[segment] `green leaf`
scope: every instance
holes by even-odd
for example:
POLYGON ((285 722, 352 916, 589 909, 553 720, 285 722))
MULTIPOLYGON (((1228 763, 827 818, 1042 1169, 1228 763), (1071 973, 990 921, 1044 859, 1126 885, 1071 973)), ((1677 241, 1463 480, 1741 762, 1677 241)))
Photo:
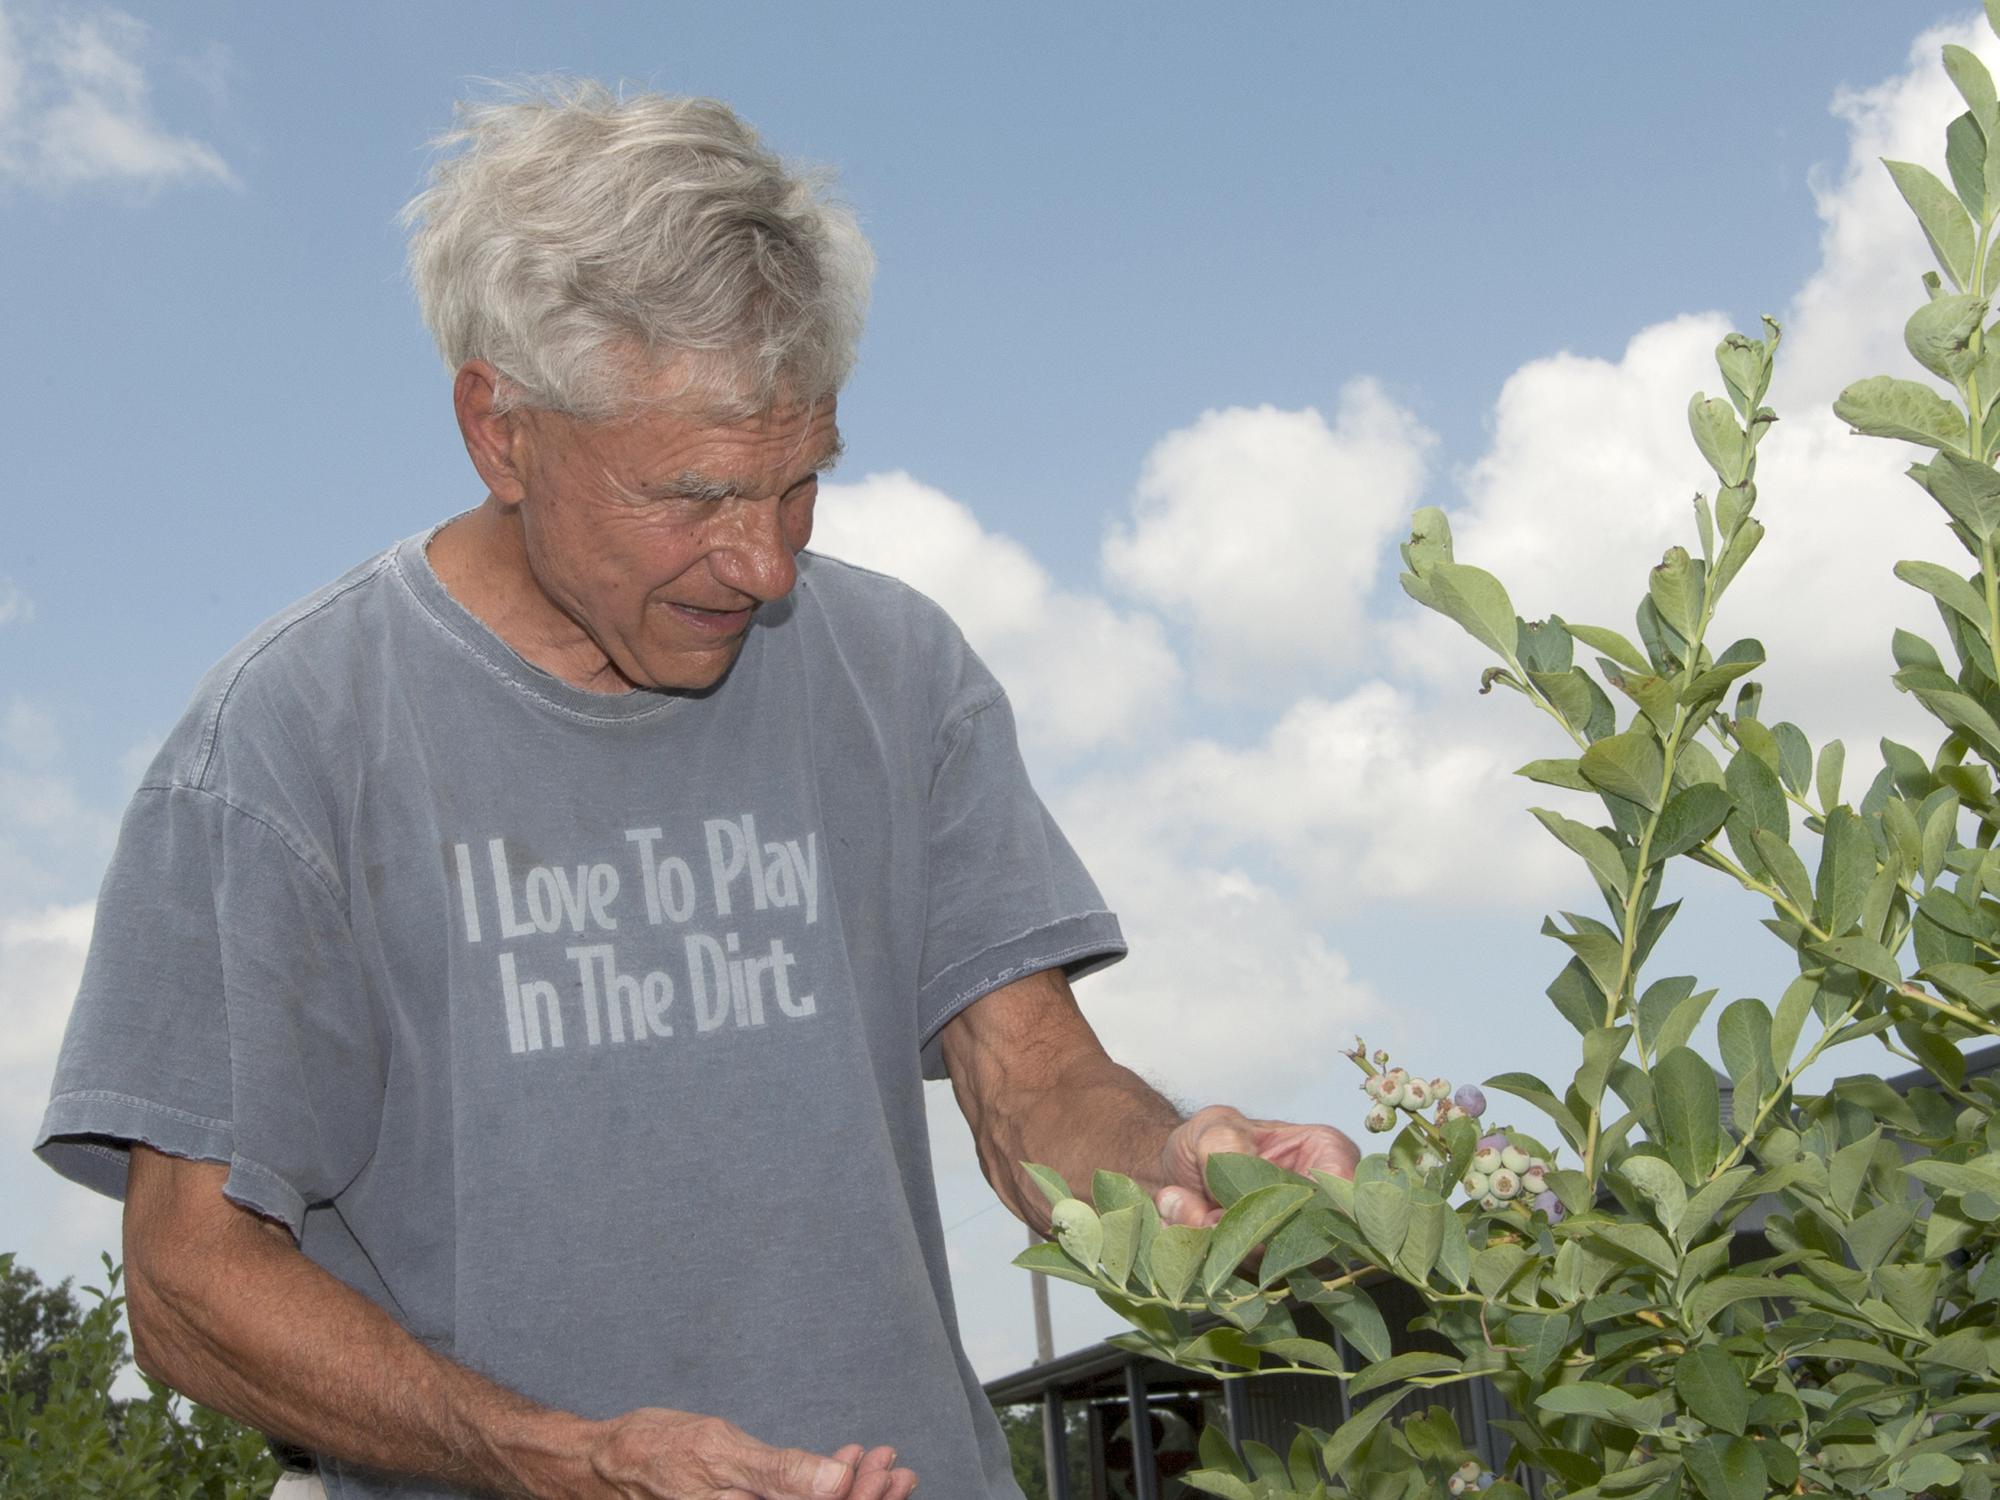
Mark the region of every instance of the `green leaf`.
POLYGON ((1231 1205, 1214 1227, 1202 1277, 1204 1291, 1212 1295, 1227 1281, 1250 1251, 1316 1195, 1313 1186, 1275 1183, 1251 1191, 1231 1205))
POLYGON ((1619 632, 1601 627, 1565 622, 1566 628, 1571 635, 1621 665, 1637 672, 1645 673, 1652 671, 1652 666, 1637 646, 1619 632))
POLYGON ((1546 809, 1530 809, 1533 816, 1564 845, 1583 858, 1600 882, 1622 897, 1628 893, 1630 878, 1617 848, 1607 836, 1600 831, 1546 809))
POLYGON ((1377 1305, 1367 1292, 1357 1289, 1337 1289, 1310 1299, 1328 1321, 1364 1359, 1374 1362, 1385 1360, 1390 1356, 1392 1345, 1386 1323, 1377 1305))
POLYGON ((1588 1416, 1630 1427, 1642 1425, 1644 1410, 1641 1400, 1614 1386, 1600 1382, 1580 1381, 1556 1387, 1536 1397, 1535 1406, 1558 1416, 1588 1416))
POLYGON ((1796 725, 1789 722, 1781 722, 1771 727, 1780 754, 1778 768, 1782 783, 1792 793, 1803 795, 1809 787, 1812 767, 1810 742, 1796 725))
POLYGON ((1718 597, 1725 591, 1760 543, 1764 533, 1764 527, 1756 519, 1745 519, 1730 538, 1717 565, 1711 582, 1712 592, 1718 597))
POLYGON ((1308 1206, 1270 1238, 1258 1267, 1258 1286, 1268 1287, 1287 1275, 1326 1257, 1339 1239, 1335 1216, 1326 1209, 1308 1206))
POLYGON ((1720 1100, 1715 1075, 1708 1063, 1686 1046, 1676 1047, 1661 1054, 1653 1070, 1657 1107, 1661 1123, 1663 1145, 1671 1161, 1689 1185, 1697 1185, 1707 1177, 1720 1155, 1720 1100))
MULTIPOLYGON (((1748 437, 1727 401, 1706 398, 1699 392, 1692 397, 1689 408, 1689 424, 1694 439, 1704 458, 1726 486, 1740 485, 1746 477, 1752 451, 1748 437)), ((1690 629, 1677 625, 1684 635, 1691 634, 1690 629)))
MULTIPOLYGON (((1403 1395, 1401 1391, 1392 1391, 1380 1397, 1344 1422, 1328 1439, 1321 1452, 1321 1462, 1330 1476, 1340 1477, 1366 1441, 1403 1395)), ((1349 1395, 1353 1394, 1354 1386, 1350 1384, 1349 1395)))
POLYGON ((1684 1447, 1682 1457, 1687 1471, 1705 1500, 1765 1500, 1769 1478, 1763 1459, 1756 1444, 1744 1437, 1714 1433, 1684 1447))
POLYGON ((1083 1270, 1054 1242, 1043 1242, 1028 1247, 1013 1258, 1012 1264, 1019 1268, 1095 1288, 1101 1285, 1096 1275, 1083 1270))
POLYGON ((1686 1189, 1678 1173, 1666 1160, 1634 1152, 1620 1163, 1620 1170, 1636 1191, 1650 1203, 1663 1228, 1672 1236, 1676 1231, 1685 1211, 1688 1199, 1686 1189))
POLYGON ((1966 425, 1964 413, 1929 386, 1891 377, 1876 376, 1853 383, 1843 391, 1834 406, 1835 414, 1858 432, 1872 436, 1899 439, 1934 448, 1955 450, 1965 441, 1966 425))
POLYGON ((1858 922, 1868 888, 1875 876, 1877 863, 1874 843, 1860 818, 1844 807, 1837 807, 1827 817, 1819 872, 1814 894, 1814 907, 1822 927, 1835 936, 1846 932, 1858 922))
POLYGON ((1933 799, 1927 799, 1921 818, 1922 851, 1921 856, 1921 873, 1926 884, 1934 882, 1942 870, 1956 830, 1960 805, 1956 794, 1941 790, 1933 799))
POLYGON ((1823 745, 1819 753, 1817 768, 1817 790, 1821 807, 1829 810, 1838 805, 1844 762, 1844 746, 1840 740, 1832 740, 1823 745))
POLYGON ((1751 841, 1766 873, 1775 878, 1784 894, 1800 912, 1810 914, 1814 905, 1814 893, 1811 879, 1800 857, 1787 840, 1761 828, 1752 832, 1751 841))
POLYGON ((1939 565, 1918 561, 1902 561, 1895 566, 1895 576, 1931 595, 1942 605, 1960 615, 1972 625, 1983 640, 1986 636, 1988 625, 1985 600, 1963 576, 1939 565))
POLYGON ((1100 1262, 1106 1279, 1115 1287, 1123 1287, 1130 1275, 1137 1253, 1140 1224, 1139 1213, 1135 1207, 1129 1206, 1108 1211, 1100 1216, 1102 1239, 1100 1262))
POLYGON ((1884 164, 1921 225, 1940 266, 1958 287, 1963 288, 1972 283, 1976 231, 1963 205, 1930 171, 1913 163, 1885 160, 1884 164))
POLYGON ((1751 1394, 1734 1359, 1716 1345, 1702 1345, 1687 1352, 1676 1362, 1673 1379, 1675 1389, 1687 1411, 1709 1426, 1740 1437, 1744 1432, 1751 1404, 1751 1394))
POLYGON ((1149 1269, 1158 1294, 1169 1301, 1178 1302, 1184 1299, 1206 1257, 1212 1231, 1208 1227, 1188 1225, 1162 1225, 1152 1244, 1149 1269))
POLYGON ((1481 569, 1453 562, 1441 561, 1432 564, 1423 581, 1430 594, 1429 600, 1419 599, 1445 614, 1503 658, 1513 659, 1518 641, 1518 617, 1499 579, 1481 569))
POLYGON ((1575 1114, 1555 1095, 1550 1087, 1536 1076, 1521 1071, 1493 1076, 1485 1081, 1484 1087, 1516 1096, 1538 1108, 1552 1120, 1571 1144, 1579 1148, 1584 1136, 1583 1126, 1575 1114))
POLYGON ((1968 347, 1972 338, 1980 331, 1988 306, 1987 299, 1967 293, 1933 300, 1918 309, 1906 322, 1904 334, 1906 348, 1918 362, 1942 378, 1957 383, 1972 368, 1978 356, 1968 347))
POLYGON ((1394 1183, 1378 1181, 1357 1184, 1355 1191, 1356 1222, 1368 1244, 1386 1263, 1393 1262, 1408 1234, 1411 1205, 1408 1191, 1394 1183))
POLYGON ((1670 799, 1660 818, 1649 853, 1649 859, 1662 862, 1696 847, 1712 837, 1723 824, 1733 806, 1732 799, 1723 788, 1704 783, 1698 783, 1685 788, 1670 799))
MULTIPOLYGON (((1675 546, 1667 548, 1661 563, 1649 573, 1649 595, 1662 618, 1685 638, 1693 639, 1701 613, 1704 569, 1683 547, 1675 546)), ((1710 401, 1703 408, 1720 414, 1721 420, 1743 440, 1726 402, 1710 401)), ((1747 462, 1747 440, 1738 462, 1747 462)))
POLYGON ((1348 1384, 1347 1391, 1350 1398, 1398 1381, 1416 1377, 1458 1371, 1462 1361, 1452 1356, 1426 1351, 1411 1351, 1370 1365, 1348 1384))
POLYGON ((1436 507, 1423 507, 1413 514, 1411 536, 1398 548, 1405 564, 1415 575, 1426 576, 1435 564, 1453 560, 1453 543, 1448 519, 1443 511, 1436 507))
POLYGON ((2000 133, 2000 99, 1996 99, 1995 85, 1991 75, 1981 60, 1966 48, 1955 44, 1947 44, 1943 49, 1944 67, 1982 131, 2000 133))
POLYGON ((1602 739, 1589 746, 1578 763, 1582 775, 1598 789, 1649 810, 1657 809, 1663 772, 1663 756, 1658 742, 1644 733, 1630 731, 1602 739))
POLYGON ((1254 1190, 1274 1184, 1312 1187, 1310 1180, 1260 1157, 1242 1153, 1216 1152, 1207 1159, 1204 1177, 1210 1196, 1217 1205, 1226 1209, 1254 1190))
POLYGON ((1595 792, 1596 788, 1582 776, 1576 759, 1540 759, 1528 763, 1517 769, 1514 774, 1544 784, 1553 785, 1581 792, 1595 792))
MULTIPOLYGON (((1989 466, 1951 451, 1942 451, 1929 464, 1914 464, 1908 472, 1940 505, 1948 515, 1981 542, 1989 538, 2000 523, 2000 475, 1989 466)), ((1925 387, 1914 387, 1945 407, 1954 421, 1959 417, 1958 411, 1925 387)))
POLYGON ((1983 215, 1987 197, 1985 186, 1987 154, 1984 134, 1970 111, 1956 117, 1947 129, 1946 165, 1954 188, 1976 218, 1983 215))
POLYGON ((1574 1080, 1575 1092, 1585 1110, 1596 1108, 1601 1099, 1610 1070, 1623 1054, 1632 1033, 1632 1026, 1623 1024, 1611 1027, 1596 1027, 1582 1037, 1583 1062, 1574 1080))
POLYGON ((1789 1069, 1806 1018, 1811 1012, 1812 1003, 1818 992, 1818 981, 1802 975, 1791 981, 1781 999, 1773 1020, 1770 1046, 1773 1065, 1780 1076, 1789 1069))
POLYGON ((1671 1245, 1655 1230, 1647 1225, 1635 1222, 1612 1221, 1601 1225, 1593 1225, 1588 1232, 1592 1238, 1634 1259, 1647 1263, 1671 1276, 1679 1270, 1679 1261, 1671 1245))
POLYGON ((1789 835, 1789 818, 1783 788, 1773 767, 1746 747, 1731 758, 1726 771, 1727 788, 1735 804, 1725 824, 1730 845, 1738 860, 1753 874, 1763 873, 1766 864, 1757 850, 1753 835, 1757 829, 1767 830, 1783 842, 1789 835))
POLYGON ((1022 1163, 1025 1169, 1047 1198, 1051 1206, 1074 1195, 1061 1175, 1048 1167, 1032 1163, 1022 1163))
POLYGON ((1759 998, 1745 997, 1727 1007, 1718 1021, 1718 1043, 1732 1082, 1733 1123, 1742 1130, 1755 1118, 1764 1095, 1776 1082, 1771 1056, 1773 1021, 1770 1011, 1759 998))
POLYGON ((1886 984, 1899 985, 1902 978, 1897 962, 1880 943, 1866 937, 1848 936, 1811 944, 1812 951, 1886 984))
POLYGON ((1244 1480, 1221 1470, 1202 1468, 1185 1473, 1179 1477, 1187 1485, 1206 1494, 1218 1496, 1223 1500, 1259 1500, 1258 1493, 1244 1480))

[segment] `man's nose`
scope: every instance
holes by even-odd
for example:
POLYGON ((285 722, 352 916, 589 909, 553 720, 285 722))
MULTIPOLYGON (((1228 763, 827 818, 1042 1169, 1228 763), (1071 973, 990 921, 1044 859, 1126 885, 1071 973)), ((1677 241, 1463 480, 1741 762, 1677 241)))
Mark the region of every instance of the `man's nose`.
POLYGON ((739 500, 733 504, 723 532, 711 554, 711 567, 718 581, 762 602, 773 602, 789 594, 797 581, 797 559, 787 539, 778 502, 739 500))

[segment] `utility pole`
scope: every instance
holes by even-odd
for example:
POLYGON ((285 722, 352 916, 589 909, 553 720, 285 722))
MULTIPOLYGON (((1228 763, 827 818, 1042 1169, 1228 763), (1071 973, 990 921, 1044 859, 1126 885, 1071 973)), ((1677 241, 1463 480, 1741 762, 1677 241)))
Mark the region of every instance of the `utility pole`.
MULTIPOLYGON (((1028 1278, 1030 1282, 1036 1339, 1036 1364, 1045 1364, 1053 1358, 1052 1329, 1046 1277, 1035 1273, 1028 1278)), ((1031 1247, 1039 1243, 1041 1238, 1030 1225, 1028 1229, 1028 1242, 1031 1247)))
MULTIPOLYGON (((1052 1389, 1045 1392, 1042 1406, 1045 1472, 1045 1490, 1052 1500, 1068 1500, 1067 1462, 1062 1400, 1059 1393, 1052 1389)), ((1045 1365, 1053 1359, 1053 1338, 1046 1276, 1035 1274, 1029 1276, 1036 1338, 1036 1365, 1045 1365)), ((1030 1225, 1027 1238, 1030 1246, 1040 1242, 1040 1237, 1030 1225)))

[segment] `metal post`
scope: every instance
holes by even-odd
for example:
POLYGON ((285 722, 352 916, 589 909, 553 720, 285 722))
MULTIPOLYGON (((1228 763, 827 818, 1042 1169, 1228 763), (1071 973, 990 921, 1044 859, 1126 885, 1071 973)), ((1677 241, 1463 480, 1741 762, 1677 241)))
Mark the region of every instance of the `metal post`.
POLYGON ((1043 1402, 1043 1424, 1046 1494, 1049 1500, 1070 1500, 1070 1490, 1063 1400, 1059 1392, 1051 1387, 1045 1392, 1043 1402))
POLYGON ((1239 1379, 1224 1379, 1222 1383, 1228 1434, 1231 1443, 1239 1447, 1250 1434, 1250 1416, 1246 1381, 1239 1379))
MULTIPOLYGON (((1036 1364, 1048 1363, 1053 1357, 1052 1328, 1046 1276, 1036 1274, 1029 1276, 1036 1338, 1036 1364)), ((1040 1242, 1041 1238, 1030 1225, 1028 1229, 1028 1242, 1031 1247, 1040 1242)))
POLYGON ((1139 1361, 1133 1360, 1126 1363, 1124 1372, 1132 1434, 1131 1445, 1135 1500, 1159 1500, 1158 1469, 1153 1447, 1146 1388, 1139 1361))

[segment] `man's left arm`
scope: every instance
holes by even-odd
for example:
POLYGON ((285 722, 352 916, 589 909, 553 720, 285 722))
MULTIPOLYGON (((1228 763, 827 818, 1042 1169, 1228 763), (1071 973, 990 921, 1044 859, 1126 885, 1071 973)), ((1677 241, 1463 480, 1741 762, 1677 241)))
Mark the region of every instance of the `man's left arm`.
POLYGON ((983 1171, 996 1192, 1017 1216, 1041 1233, 1048 1233, 1050 1204, 1020 1164, 1026 1160, 1054 1168, 1086 1199, 1095 1169, 1128 1175, 1153 1196, 1166 1222, 1212 1224, 1221 1214, 1205 1190, 1205 1161, 1215 1151, 1258 1155, 1297 1172, 1317 1169, 1351 1176, 1358 1154, 1352 1140, 1330 1127, 1251 1119, 1228 1106, 1211 1106, 1186 1117, 1134 1072, 1110 1059, 1080 1012, 1061 970, 1043 971, 992 991, 955 1017, 940 1033, 941 1050, 958 1102, 972 1129, 983 1171))

